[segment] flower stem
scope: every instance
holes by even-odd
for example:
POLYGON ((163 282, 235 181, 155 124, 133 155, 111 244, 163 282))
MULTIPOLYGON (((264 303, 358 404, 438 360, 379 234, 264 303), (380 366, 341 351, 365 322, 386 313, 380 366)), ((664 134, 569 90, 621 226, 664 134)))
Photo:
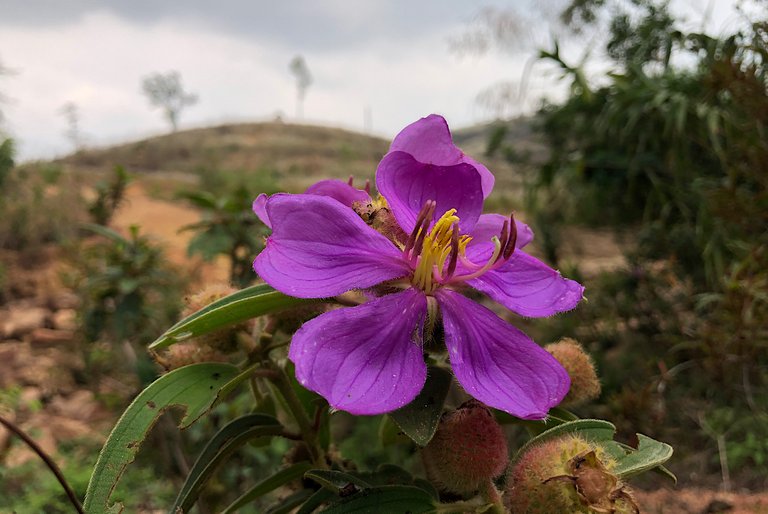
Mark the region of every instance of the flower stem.
POLYGON ((489 514, 503 514, 506 512, 502 502, 501 496, 493 481, 489 479, 485 485, 481 487, 480 494, 486 502, 493 505, 486 512, 489 514))
POLYGON ((282 368, 276 368, 276 374, 271 379, 275 386, 285 399, 289 410, 298 424, 302 439, 307 446, 314 464, 320 468, 328 468, 324 458, 324 452, 321 447, 317 435, 317 431, 292 387, 288 377, 282 368))

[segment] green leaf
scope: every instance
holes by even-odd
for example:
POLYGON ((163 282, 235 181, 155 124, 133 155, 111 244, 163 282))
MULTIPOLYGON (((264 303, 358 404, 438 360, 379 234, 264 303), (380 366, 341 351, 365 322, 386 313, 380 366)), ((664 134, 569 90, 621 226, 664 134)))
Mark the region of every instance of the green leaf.
POLYGON ((235 324, 252 318, 279 311, 296 306, 316 302, 322 300, 306 300, 291 297, 276 291, 265 283, 246 288, 214 302, 177 323, 169 329, 150 345, 148 349, 157 349, 169 346, 183 340, 211 332, 225 326, 235 324))
POLYGON ((82 229, 89 231, 107 238, 112 240, 119 244, 122 244, 127 246, 131 244, 129 241, 117 232, 109 228, 102 225, 87 223, 80 225, 82 229))
POLYGON ((607 421, 595 419, 580 419, 578 420, 570 421, 560 424, 541 433, 524 444, 519 450, 518 455, 523 455, 525 451, 532 446, 539 444, 547 440, 567 434, 577 434, 592 442, 612 441, 616 430, 615 426, 611 423, 607 421))
POLYGON ((309 490, 301 490, 281 500, 272 506, 267 510, 267 514, 287 514, 292 511, 297 507, 301 505, 308 499, 313 496, 313 491, 309 490))
POLYGON ((261 496, 272 491, 285 484, 303 476, 303 474, 311 468, 310 462, 300 462, 282 470, 258 483, 241 496, 225 509, 220 514, 230 514, 261 496))
POLYGON ((372 485, 362 479, 351 474, 340 471, 315 469, 305 473, 305 478, 312 480, 327 489, 337 494, 346 488, 351 484, 361 489, 369 488, 372 485))
POLYGON ((365 489, 330 506, 321 512, 328 514, 345 514, 354 513, 377 514, 408 513, 412 514, 433 513, 437 512, 436 505, 430 494, 420 488, 412 486, 401 486, 382 486, 365 489))
POLYGON ((322 488, 313 493, 295 514, 310 514, 316 510, 321 504, 329 502, 337 497, 332 492, 324 488, 322 488))
POLYGON ((381 421, 379 426, 378 433, 380 441, 383 446, 389 446, 395 444, 409 443, 410 440, 391 418, 390 416, 386 415, 381 417, 381 421))
POLYGON ((675 474, 663 465, 660 465, 652 469, 654 472, 672 480, 674 484, 677 484, 677 478, 675 474))
POLYGON ((653 439, 642 434, 637 434, 639 443, 637 449, 632 451, 619 460, 616 466, 612 471, 621 478, 626 478, 652 469, 661 465, 671 458, 674 449, 668 444, 653 439))
POLYGON ((220 388, 239 373, 235 366, 221 363, 202 363, 179 368, 162 376, 140 393, 119 419, 101 451, 88 485, 84 505, 85 511, 89 514, 101 514, 109 509, 109 498, 126 467, 134 460, 141 444, 162 412, 175 405, 182 406, 186 410, 179 427, 185 428, 197 420, 213 406, 217 399, 220 388))
POLYGON ((443 411, 443 406, 452 382, 452 376, 447 370, 437 367, 429 367, 427 381, 419 394, 413 401, 401 408, 389 414, 398 427, 416 443, 421 446, 426 446, 435 434, 443 411))
POLYGON ((179 509, 186 513, 193 506, 206 482, 213 474, 221 463, 239 448, 251 440, 262 437, 280 435, 283 431, 283 427, 276 418, 262 414, 249 414, 236 419, 229 423, 216 433, 209 441, 195 462, 170 511, 176 513, 179 509))

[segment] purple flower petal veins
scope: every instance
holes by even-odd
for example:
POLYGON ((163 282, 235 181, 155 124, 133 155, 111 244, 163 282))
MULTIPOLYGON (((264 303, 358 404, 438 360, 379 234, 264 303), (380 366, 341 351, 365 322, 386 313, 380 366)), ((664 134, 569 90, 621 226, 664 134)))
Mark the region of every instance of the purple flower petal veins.
POLYGON ((523 419, 541 419, 546 417, 548 410, 558 404, 568 392, 571 381, 562 366, 548 353, 519 330, 502 320, 491 311, 455 292, 442 288, 436 292, 443 316, 446 340, 451 366, 458 381, 469 394, 486 404, 523 419))
POLYGON ((271 196, 266 205, 269 219, 273 220, 273 234, 267 238, 266 247, 255 259, 254 268, 258 275, 277 290, 289 295, 302 298, 315 298, 332 297, 352 289, 365 288, 409 274, 409 269, 402 259, 401 252, 384 236, 367 226, 355 212, 334 199, 322 196, 302 194, 298 195, 279 194, 271 196))
POLYGON ((440 115, 432 114, 405 127, 395 138, 390 147, 390 152, 402 151, 411 155, 420 163, 442 166, 449 166, 461 163, 468 164, 477 170, 481 178, 483 197, 488 197, 492 190, 495 180, 494 176, 486 167, 465 154, 453 144, 452 136, 446 120, 440 115))
POLYGON ((459 227, 464 232, 471 231, 482 212, 483 199, 480 176, 475 168, 465 163, 445 166, 421 163, 408 153, 397 151, 388 153, 381 161, 376 171, 376 183, 378 191, 387 199, 388 204, 401 228, 407 233, 413 232, 416 220, 425 203, 430 200, 436 202, 434 221, 449 209, 456 209, 459 220, 459 227))
POLYGON ((337 179, 320 180, 306 189, 305 194, 317 195, 330 197, 335 199, 347 207, 351 207, 357 202, 366 202, 370 201, 370 196, 367 191, 354 188, 349 182, 345 182, 337 179))
MULTIPOLYGON (((370 201, 370 196, 367 190, 362 190, 354 188, 351 183, 353 181, 346 182, 336 179, 329 179, 327 180, 322 180, 308 187, 304 194, 309 194, 333 198, 348 207, 352 207, 355 202, 366 202, 370 201)), ((272 224, 266 209, 266 205, 269 198, 270 197, 262 192, 253 202, 253 210, 256 215, 267 227, 272 228, 272 224)))
POLYGON ((301 384, 326 398, 332 407, 355 414, 368 415, 378 414, 398 409, 413 400, 422 388, 426 379, 426 368, 422 352, 422 329, 427 310, 426 296, 412 288, 397 293, 381 297, 355 307, 338 309, 324 314, 304 324, 294 336, 290 348, 289 358, 295 363, 297 378, 301 384))
MULTIPOLYGON (((468 281, 469 285, 489 296, 494 300, 520 315, 528 317, 546 317, 574 309, 583 297, 584 287, 577 282, 563 277, 555 270, 531 256, 521 251, 515 251, 509 260, 500 267, 468 281)), ((485 260, 480 258, 478 262, 485 260)))

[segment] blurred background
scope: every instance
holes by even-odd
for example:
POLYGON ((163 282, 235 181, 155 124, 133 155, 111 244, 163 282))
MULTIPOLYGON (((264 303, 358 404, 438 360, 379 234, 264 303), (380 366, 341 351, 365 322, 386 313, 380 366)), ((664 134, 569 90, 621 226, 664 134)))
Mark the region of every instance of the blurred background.
MULTIPOLYGON (((299 192, 323 177, 371 179, 393 136, 406 125, 433 112, 446 116, 458 145, 496 173, 496 187, 486 207, 490 212, 512 212, 535 228, 534 254, 586 284, 588 302, 572 313, 547 320, 514 320, 542 344, 567 336, 576 338, 595 356, 603 382, 603 397, 576 414, 611 419, 628 443, 636 431, 673 444, 677 451, 669 466, 680 479, 677 491, 649 478, 641 495, 644 512, 766 512, 768 463, 768 31, 768 3, 764 0, 631 0, 311 2, 93 1, 0 0, 0 363, 0 411, 34 436, 62 465, 77 490, 83 492, 102 441, 129 400, 161 370, 143 348, 180 316, 201 307, 195 293, 209 285, 244 287, 256 280, 249 266, 267 234, 249 210, 258 193, 299 192)), ((132 513, 162 511, 211 426, 198 426, 179 437, 169 417, 149 444, 161 453, 130 472, 118 492, 132 513)), ((34 479, 43 469, 28 450, 0 432, 0 512, 68 512, 54 479, 34 479)), ((339 424, 347 433, 345 451, 371 465, 394 452, 418 469, 413 451, 369 442, 379 438, 377 419, 339 424)), ((277 445, 241 456, 250 474, 225 474, 206 500, 213 507, 236 485, 259 478, 259 469, 276 465, 285 449, 277 445)))

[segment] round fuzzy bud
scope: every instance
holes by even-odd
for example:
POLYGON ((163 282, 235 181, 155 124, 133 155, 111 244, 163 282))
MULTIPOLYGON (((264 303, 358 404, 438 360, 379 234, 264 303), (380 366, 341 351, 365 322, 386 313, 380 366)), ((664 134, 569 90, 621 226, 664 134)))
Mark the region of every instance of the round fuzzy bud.
POLYGON ((225 355, 216 349, 206 345, 200 344, 194 340, 174 344, 161 353, 153 352, 152 357, 161 365, 169 371, 175 369, 191 364, 206 362, 225 362, 227 359, 225 355))
POLYGON ((508 462, 508 451, 507 442, 501 427, 496 421, 491 411, 483 404, 475 400, 470 400, 454 411, 443 415, 435 435, 428 445, 421 451, 428 478, 445 491, 460 494, 473 493, 503 472, 508 462))
MULTIPOLYGON (((239 330, 249 330, 251 322, 244 322, 240 324, 224 327, 218 330, 190 339, 189 342, 196 345, 205 346, 219 350, 226 353, 234 351, 237 347, 235 335, 239 330)), ((199 292, 189 296, 185 300, 186 305, 182 313, 183 317, 189 316, 212 303, 237 291, 237 290, 229 285, 223 284, 213 284, 207 286, 199 292)))
POLYGON ((546 514, 555 513, 592 514, 596 512, 609 512, 617 514, 632 514, 640 512, 629 490, 611 471, 615 466, 615 461, 598 445, 593 444, 576 435, 567 435, 546 441, 527 450, 508 471, 505 502, 510 511, 516 514, 546 514))
POLYGON ((556 343, 550 344, 545 347, 566 370, 571 380, 571 386, 569 392, 561 403, 562 406, 575 406, 598 397, 601 391, 601 386, 592 359, 578 342, 569 338, 565 338, 556 343))

